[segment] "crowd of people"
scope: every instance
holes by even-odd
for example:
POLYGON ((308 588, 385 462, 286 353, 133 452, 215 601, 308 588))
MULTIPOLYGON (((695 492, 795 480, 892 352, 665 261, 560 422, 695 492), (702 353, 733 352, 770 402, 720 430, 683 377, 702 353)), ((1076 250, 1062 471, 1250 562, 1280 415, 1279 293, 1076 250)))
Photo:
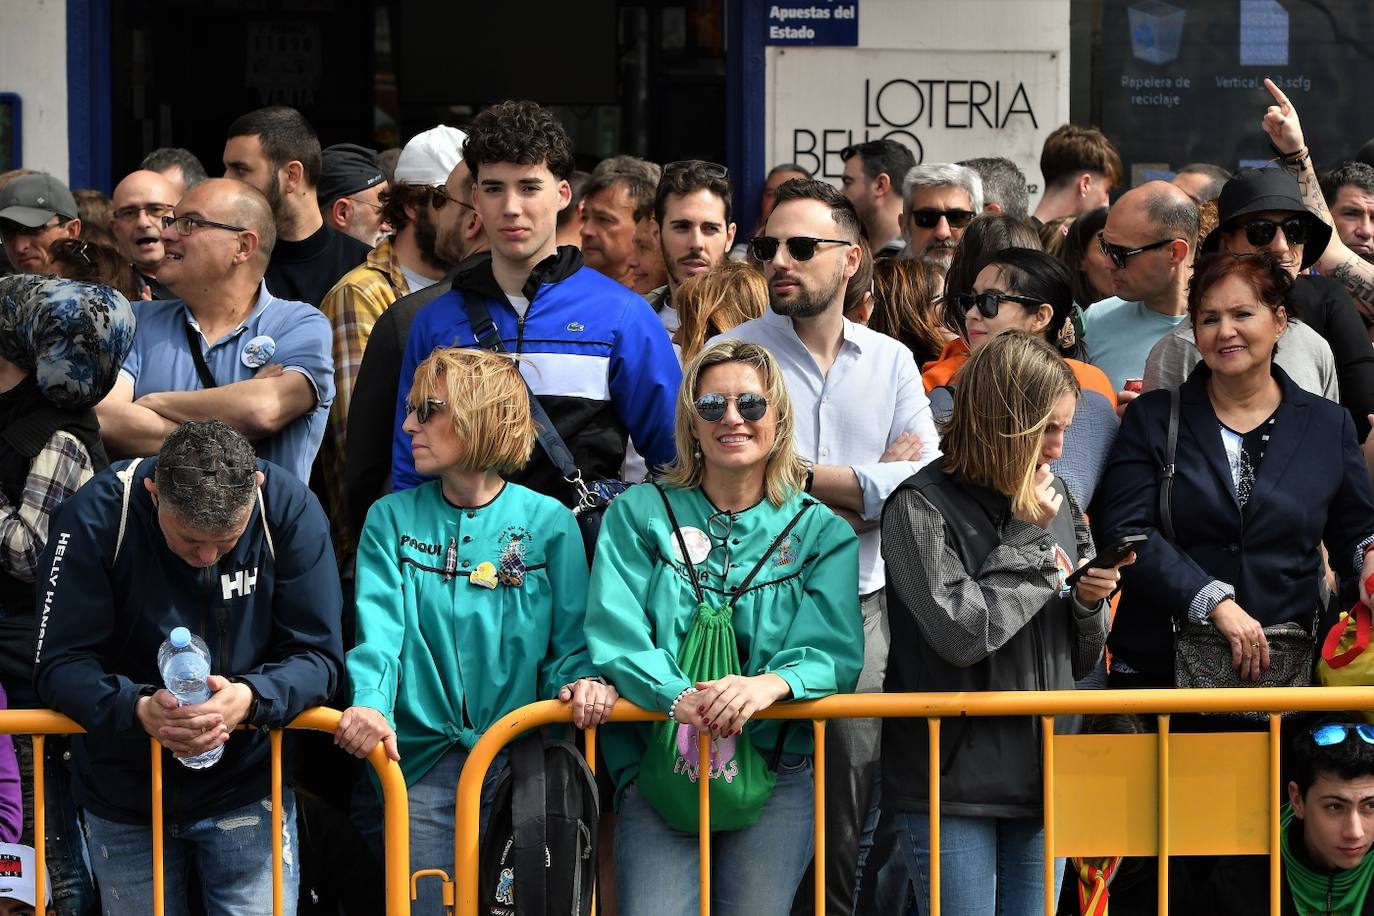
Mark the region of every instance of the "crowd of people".
MULTIPOLYGON (((86 731, 45 745, 0 736, 0 868, 0 913, 32 912, 35 883, 50 881, 50 914, 147 914, 153 896, 149 735, 166 748, 165 912, 252 915, 270 898, 272 837, 267 734, 316 704, 344 710, 333 738, 291 737, 282 860, 287 913, 381 913, 381 796, 359 760, 381 747, 408 784, 411 870, 452 866, 455 786, 472 746, 505 714, 539 699, 565 702, 577 727, 606 724, 619 697, 668 719, 601 730, 600 911, 635 916, 698 912, 696 780, 710 779, 714 816, 712 913, 809 915, 816 744, 810 725, 752 718, 775 703, 849 693, 1313 684, 1315 634, 1374 584, 1374 166, 1340 161, 1318 174, 1293 104, 1269 83, 1256 144, 1273 146, 1273 166, 1232 173, 1204 162, 1129 188, 1120 156, 1100 130, 1066 125, 1049 134, 1040 159, 1044 194, 1030 213, 1025 174, 1003 157, 927 164, 890 138, 847 147, 839 188, 788 162, 767 173, 758 225, 736 231, 731 173, 719 163, 610 157, 584 173, 557 118, 535 102, 501 102, 459 128, 436 124, 390 155, 348 142, 324 147, 299 111, 278 106, 247 113, 227 126, 220 179, 184 150, 155 150, 105 198, 37 170, 0 174, 0 706, 57 709, 86 731), (176 626, 201 636, 210 655, 209 700, 183 705, 163 682, 158 649, 176 626), (44 768, 45 836, 33 836, 33 771, 44 768), (1199 681, 1188 661, 1221 657, 1223 674, 1199 681), (44 844, 49 875, 33 875, 34 841, 44 844), (222 751, 210 768, 170 764, 222 751)), ((825 730, 826 914, 926 913, 931 886, 929 736, 922 721, 840 719, 825 730)), ((1038 723, 1029 718, 951 721, 940 746, 941 912, 977 916, 1039 912, 1046 888, 1038 723)), ((1355 715, 1286 719, 1283 913, 1374 913, 1374 728, 1355 715)), ((1176 885, 1173 912, 1260 912, 1269 886, 1250 861, 1191 861, 1176 885)), ((1118 862, 1112 912, 1155 911, 1149 860, 1118 862)), ((1077 884, 1101 870, 1055 862, 1067 913, 1081 913, 1077 884)), ((1176 731, 1265 728, 1248 720, 1177 717, 1176 731)), ((422 882, 415 913, 443 912, 439 884, 422 882)), ((507 758, 486 774, 483 829, 507 758)), ((1058 731, 1148 727, 1069 720, 1058 731)))

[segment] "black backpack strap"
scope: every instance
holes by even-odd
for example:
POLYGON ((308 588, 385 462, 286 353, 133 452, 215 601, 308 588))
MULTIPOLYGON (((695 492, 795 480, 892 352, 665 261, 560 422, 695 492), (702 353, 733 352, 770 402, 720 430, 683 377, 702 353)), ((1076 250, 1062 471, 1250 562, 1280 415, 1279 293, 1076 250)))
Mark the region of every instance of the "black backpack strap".
POLYGON ((763 567, 766 562, 799 521, 809 508, 815 505, 815 501, 810 499, 804 499, 800 510, 796 513, 780 533, 772 542, 746 577, 735 589, 735 595, 743 593, 763 567))
POLYGON ((690 557, 680 526, 664 489, 656 482, 652 483, 662 499, 671 526, 683 556, 683 561, 688 570, 690 580, 699 603, 703 603, 705 599, 699 583, 696 569, 690 557))
POLYGON ((204 389, 212 389, 217 387, 217 383, 207 364, 201 348, 200 334, 191 326, 189 320, 185 325, 185 332, 188 345, 192 355, 196 370, 204 389))
POLYGON ((1175 541, 1175 533, 1172 517, 1172 491, 1176 469, 1175 464, 1180 413, 1180 390, 1173 387, 1170 391, 1170 409, 1167 430, 1165 463, 1161 471, 1159 486, 1159 497, 1158 512, 1161 532, 1168 541, 1175 541))
POLYGON ((511 745, 510 758, 512 794, 511 803, 513 840, 511 858, 514 869, 514 897, 517 916, 545 916, 547 858, 546 817, 545 760, 543 736, 537 731, 520 738, 511 745))

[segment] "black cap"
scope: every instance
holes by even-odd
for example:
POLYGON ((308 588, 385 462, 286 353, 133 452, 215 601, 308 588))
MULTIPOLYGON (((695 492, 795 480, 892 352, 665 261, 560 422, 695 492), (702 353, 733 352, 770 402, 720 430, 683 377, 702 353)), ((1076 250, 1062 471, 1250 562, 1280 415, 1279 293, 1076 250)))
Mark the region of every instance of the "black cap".
POLYGON ((368 189, 384 182, 386 178, 378 164, 376 151, 354 144, 344 143, 330 146, 321 151, 321 172, 317 187, 317 195, 321 206, 328 208, 337 199, 368 189))
POLYGON ((1304 246, 1301 270, 1306 270, 1320 258, 1330 241, 1331 227, 1311 212, 1304 204, 1296 178, 1279 168, 1241 170, 1226 182, 1217 201, 1219 225, 1202 242, 1201 252, 1205 254, 1220 251, 1221 233, 1234 229, 1241 217, 1255 213, 1270 211, 1293 212, 1304 216, 1309 224, 1308 239, 1304 246))

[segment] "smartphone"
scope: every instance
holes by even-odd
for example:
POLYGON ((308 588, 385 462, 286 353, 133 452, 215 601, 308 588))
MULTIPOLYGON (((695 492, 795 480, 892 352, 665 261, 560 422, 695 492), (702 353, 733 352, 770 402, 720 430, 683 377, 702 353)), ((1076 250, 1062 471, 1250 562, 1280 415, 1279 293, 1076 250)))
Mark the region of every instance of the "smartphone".
POLYGON ((1124 391, 1139 393, 1143 392, 1143 379, 1139 378, 1125 379, 1124 386, 1124 391))
POLYGON ((1139 546, 1149 540, 1147 535, 1140 534, 1125 536, 1119 539, 1108 548, 1098 553, 1093 559, 1070 575, 1066 582, 1066 587, 1073 587, 1078 581, 1086 570, 1090 568, 1106 568, 1114 566, 1123 560, 1139 546))

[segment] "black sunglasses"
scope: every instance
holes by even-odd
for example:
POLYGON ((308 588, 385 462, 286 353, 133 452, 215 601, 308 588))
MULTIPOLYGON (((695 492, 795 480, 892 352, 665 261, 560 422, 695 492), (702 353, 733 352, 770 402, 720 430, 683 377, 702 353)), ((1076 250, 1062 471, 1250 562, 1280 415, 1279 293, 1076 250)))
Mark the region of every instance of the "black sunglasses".
POLYGON ((1326 747, 1343 743, 1349 736, 1352 731, 1356 734, 1367 744, 1374 745, 1374 725, 1363 723, 1332 723, 1313 728, 1310 734, 1313 740, 1318 746, 1326 747))
POLYGON ((433 209, 437 211, 443 209, 448 202, 452 202, 463 208, 470 210, 476 210, 472 205, 448 194, 446 186, 441 184, 431 189, 430 203, 433 209))
POLYGON ((172 466, 164 469, 173 485, 181 487, 201 487, 208 481, 212 480, 221 487, 238 488, 246 486, 252 481, 255 469, 229 468, 205 469, 193 466, 172 466))
POLYGON ((1153 243, 1133 249, 1107 242, 1104 236, 1099 233, 1098 238, 1099 246, 1103 254, 1108 257, 1118 269, 1124 269, 1128 259, 1139 254, 1164 247, 1173 243, 1176 238, 1163 239, 1153 243))
POLYGON ((911 218, 916 226, 925 229, 932 229, 937 226, 941 218, 944 218, 952 229, 958 229, 966 227, 976 215, 971 211, 962 209, 944 210, 929 208, 923 208, 912 211, 911 218))
POLYGON ((435 398, 426 398, 419 405, 407 400, 407 413, 415 413, 418 422, 422 425, 426 424, 437 411, 448 406, 448 401, 435 398))
POLYGON ((723 165, 705 160, 693 159, 670 162, 662 166, 661 173, 665 175, 699 167, 708 177, 725 180, 729 179, 729 170, 723 165))
POLYGON ((1037 307, 1042 304, 1040 300, 1030 297, 1020 295, 989 291, 982 293, 960 294, 956 297, 957 305, 965 312, 976 307, 980 314, 987 319, 995 318, 999 312, 1001 302, 1009 301, 1030 307, 1037 307))
POLYGON ((774 258, 781 244, 785 244, 790 257, 797 261, 806 261, 812 258, 820 244, 831 244, 852 245, 856 243, 843 240, 796 236, 783 240, 767 236, 759 236, 749 239, 749 250, 754 259, 760 262, 769 262, 774 258))
POLYGON ((718 422, 724 417, 728 402, 733 401, 741 418, 750 422, 756 422, 765 415, 768 405, 766 397, 760 394, 746 393, 736 396, 727 396, 716 392, 699 396, 694 402, 694 406, 699 416, 706 422, 718 422))
POLYGON ((1259 249, 1272 243, 1278 229, 1282 230, 1289 246, 1305 244, 1309 237, 1310 225, 1307 220, 1300 216, 1294 216, 1281 221, 1258 219, 1246 223, 1243 228, 1248 242, 1259 249))

